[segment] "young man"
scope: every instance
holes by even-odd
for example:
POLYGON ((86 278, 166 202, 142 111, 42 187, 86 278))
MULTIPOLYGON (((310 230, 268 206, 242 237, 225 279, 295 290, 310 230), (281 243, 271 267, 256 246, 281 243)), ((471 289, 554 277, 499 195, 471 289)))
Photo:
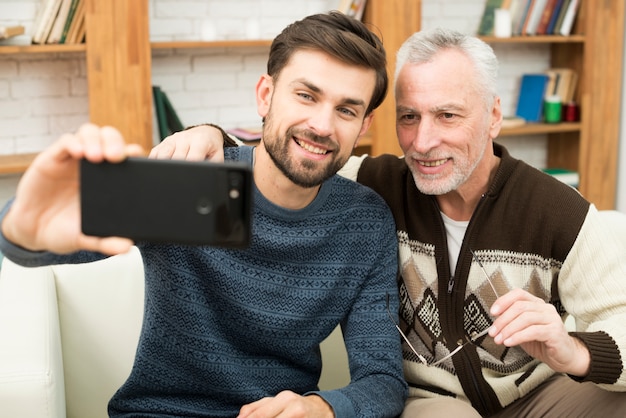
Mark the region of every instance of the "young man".
MULTIPOLYGON (((366 417, 396 417, 402 410, 407 388, 402 376, 399 339, 386 310, 389 297, 392 311, 397 312, 397 245, 392 216, 382 199, 369 189, 335 175, 370 124, 372 112, 383 100, 387 87, 385 52, 379 39, 357 21, 337 13, 310 16, 287 27, 272 43, 267 73, 260 78, 256 88, 259 115, 265 120, 263 139, 258 148, 230 148, 226 157, 250 163, 255 183, 253 234, 250 247, 242 250, 146 243, 139 243, 146 274, 146 302, 141 337, 131 375, 110 401, 109 412, 112 416, 366 417), (322 392, 317 389, 321 366, 319 343, 340 323, 342 327, 350 361, 351 383, 342 389, 322 392)), ((66 135, 38 157, 24 175, 14 201, 3 211, 1 248, 6 257, 27 266, 88 261, 127 250, 133 243, 120 237, 98 238, 81 235, 78 201, 78 160, 119 161, 140 151, 127 145, 113 128, 85 125, 74 135, 66 135)))
MULTIPOLYGON (((375 189, 393 210, 398 236, 402 281, 400 287, 400 326, 407 338, 403 347, 405 377, 409 384, 409 398, 403 417, 464 416, 565 416, 569 417, 624 416, 626 401, 626 383, 626 261, 623 247, 599 217, 596 208, 571 188, 516 159, 494 141, 500 131, 502 116, 496 85, 498 62, 491 48, 479 39, 443 29, 416 33, 403 44, 397 55, 396 82, 397 135, 405 157, 352 158, 341 173, 375 189), (562 323, 568 314, 576 319, 577 331, 569 334, 562 323)), ((164 144, 163 152, 167 154, 173 144, 164 144)), ((198 147, 201 156, 212 148, 198 147)))

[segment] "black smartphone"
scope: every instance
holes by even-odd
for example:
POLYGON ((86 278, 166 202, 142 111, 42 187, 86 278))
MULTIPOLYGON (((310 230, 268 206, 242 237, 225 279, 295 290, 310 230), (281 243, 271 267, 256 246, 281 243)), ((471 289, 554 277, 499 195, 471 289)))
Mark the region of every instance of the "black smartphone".
POLYGON ((86 160, 81 160, 80 195, 82 230, 84 234, 98 236, 122 236, 138 241, 160 242, 238 248, 244 248, 249 244, 251 224, 252 177, 251 169, 248 165, 238 162, 211 163, 174 160, 159 160, 144 158, 129 158, 119 163, 92 163, 86 160))

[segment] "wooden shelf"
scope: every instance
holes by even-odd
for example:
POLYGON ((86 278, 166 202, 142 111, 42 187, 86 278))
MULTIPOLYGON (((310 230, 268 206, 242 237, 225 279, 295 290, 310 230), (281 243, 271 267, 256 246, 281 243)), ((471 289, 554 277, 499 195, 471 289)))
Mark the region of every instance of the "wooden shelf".
POLYGON ((80 44, 57 44, 35 45, 4 45, 0 46, 0 54, 20 54, 43 53, 56 53, 79 52, 86 52, 86 44, 82 43, 80 44))
POLYGON ((580 122, 571 122, 567 123, 550 124, 542 123, 525 124, 521 126, 502 129, 499 136, 505 136, 531 135, 557 133, 574 132, 580 132, 582 126, 580 122))
POLYGON ((31 154, 26 154, 4 155, 0 155, 0 174, 13 174, 20 173, 24 172, 36 156, 38 154, 35 153, 31 154))
POLYGON ((491 44, 496 43, 505 43, 509 44, 514 43, 522 44, 533 43, 542 43, 546 44, 559 43, 584 43, 585 39, 584 35, 577 34, 568 36, 552 35, 526 36, 499 37, 491 36, 481 36, 479 38, 486 42, 491 44))
POLYGON ((202 48, 233 47, 237 48, 246 47, 270 47, 272 40, 266 40, 262 39, 254 40, 226 40, 204 41, 173 41, 151 42, 151 49, 179 49, 202 48))

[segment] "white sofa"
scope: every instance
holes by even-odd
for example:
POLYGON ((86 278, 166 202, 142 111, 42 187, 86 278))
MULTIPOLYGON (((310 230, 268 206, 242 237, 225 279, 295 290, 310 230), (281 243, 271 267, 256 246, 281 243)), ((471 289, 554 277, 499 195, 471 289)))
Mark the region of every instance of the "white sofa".
MULTIPOLYGON (((143 305, 143 268, 139 251, 135 248, 130 253, 90 264, 23 268, 4 258, 0 274, 0 417, 38 418, 57 417, 97 418, 107 416, 106 407, 108 400, 129 374, 140 330, 143 305)), ((336 330, 323 344, 322 349, 324 367, 320 387, 329 389, 343 386, 349 382, 347 358, 340 331, 336 330)), ((626 215, 615 211, 604 211, 603 215, 611 225, 614 232, 623 238, 626 254, 626 215)))
MULTIPOLYGON (((107 404, 116 389, 124 382, 130 371, 136 348, 142 319, 144 282, 141 258, 138 249, 134 248, 130 253, 83 265, 67 265, 33 268, 23 268, 4 258, 0 272, 0 417, 21 418, 70 417, 83 418, 107 417, 107 404)), ((345 386, 349 381, 347 357, 340 330, 336 329, 322 345, 323 369, 320 387, 328 389, 345 386)))

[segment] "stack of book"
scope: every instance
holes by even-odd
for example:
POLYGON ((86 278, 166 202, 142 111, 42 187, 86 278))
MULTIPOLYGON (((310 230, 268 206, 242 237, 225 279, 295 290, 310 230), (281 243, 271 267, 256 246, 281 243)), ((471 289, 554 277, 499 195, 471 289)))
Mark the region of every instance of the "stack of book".
POLYGON ((506 9, 510 11, 513 36, 538 35, 559 35, 566 36, 570 35, 582 0, 487 0, 478 30, 478 35, 486 36, 493 35, 494 19, 494 9, 506 9))
POLYGON ((525 74, 522 75, 518 99, 515 116, 525 119, 528 122, 543 122, 543 104, 546 96, 558 96, 562 104, 566 104, 573 101, 578 78, 577 74, 573 69, 565 68, 550 68, 543 73, 525 74))
POLYGON ((81 43, 84 41, 86 29, 85 24, 85 0, 41 0, 33 28, 32 38, 32 42, 36 44, 72 44, 81 43))

